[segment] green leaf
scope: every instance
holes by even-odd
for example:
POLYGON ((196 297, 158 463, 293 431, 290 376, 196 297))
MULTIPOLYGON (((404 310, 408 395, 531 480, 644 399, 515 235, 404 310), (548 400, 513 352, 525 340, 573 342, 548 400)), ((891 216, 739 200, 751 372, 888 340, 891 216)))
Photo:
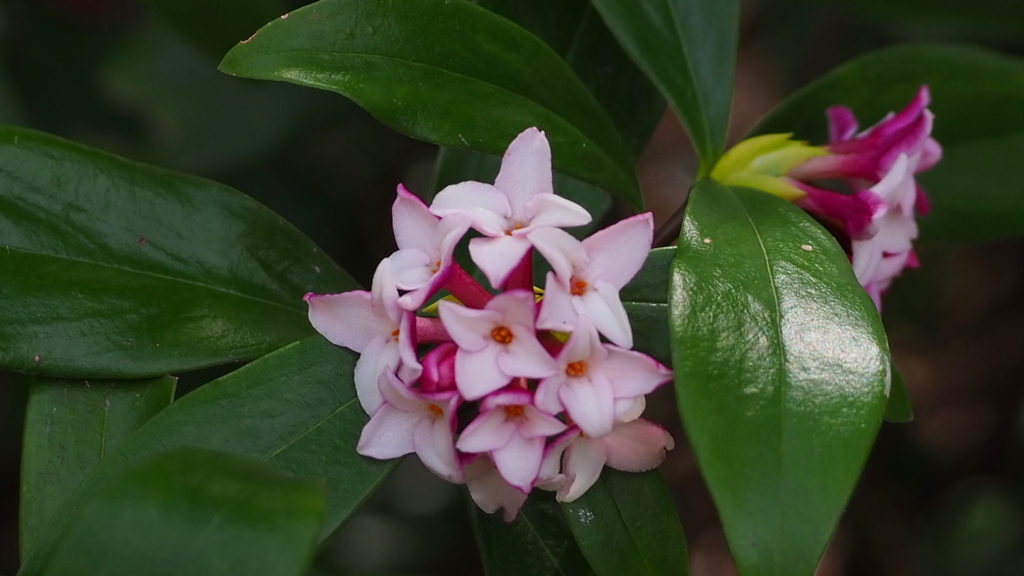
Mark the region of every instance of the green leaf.
POLYGON ((890 363, 885 333, 872 301, 857 281, 842 249, 826 230, 793 204, 759 191, 725 187, 709 179, 696 184, 689 200, 672 274, 669 300, 676 393, 683 424, 717 508, 740 576, 811 576, 854 487, 880 425, 887 398, 890 363))
POLYGON ((159 455, 112 478, 100 491, 93 495, 56 550, 44 574, 55 576, 137 576, 212 575, 283 576, 303 574, 311 559, 324 510, 324 499, 317 482, 296 479, 258 461, 201 449, 180 449, 159 455))
POLYGON ((475 3, 507 18, 539 37, 564 59, 606 110, 634 159, 639 157, 664 112, 665 103, 658 90, 623 50, 588 0, 474 0, 475 3))
POLYGON ((672 247, 653 249, 641 269, 631 282, 622 288, 620 296, 633 328, 634 342, 634 349, 649 355, 666 365, 671 365, 671 354, 668 319, 668 291, 671 263, 676 254, 676 249, 672 247))
POLYGON ((360 433, 368 418, 357 401, 352 380, 356 355, 315 336, 291 345, 185 395, 143 426, 113 454, 101 462, 69 501, 39 542, 27 552, 20 575, 37 574, 57 538, 93 492, 122 472, 156 454, 179 447, 196 447, 222 451, 268 462, 297 477, 327 479, 327 511, 321 539, 341 525, 392 470, 397 461, 382 462, 360 456, 354 451, 360 433))
POLYGON ((933 136, 944 148, 944 157, 936 167, 917 176, 933 204, 930 214, 920 219, 922 239, 954 241, 985 241, 1024 234, 1024 194, 1020 194, 1018 162, 1024 153, 1024 61, 978 49, 938 44, 910 44, 873 52, 843 65, 789 98, 756 126, 754 133, 794 132, 797 137, 819 143, 827 141, 826 107, 833 105, 850 106, 865 127, 877 122, 888 112, 904 108, 920 85, 928 84, 934 101, 930 107, 935 114, 933 136))
POLYGON ((0 368, 58 377, 132 378, 154 376, 258 357, 313 333, 302 296, 308 292, 338 292, 354 288, 356 283, 295 228, 242 194, 216 183, 135 163, 28 129, 0 126, 0 246, 0 341, 0 368))
POLYGON ((598 574, 603 576, 636 575, 686 575, 688 562, 685 537, 670 493, 659 473, 655 471, 640 474, 621 472, 606 468, 597 483, 575 502, 562 505, 566 518, 580 548, 598 574))
POLYGON ((20 546, 23 554, 40 536, 56 513, 81 482, 98 463, 117 448, 128 436, 173 401, 176 382, 175 378, 164 377, 142 381, 66 381, 35 379, 30 388, 26 412, 22 454, 19 517, 20 546))
POLYGON ((891 387, 884 415, 884 419, 889 422, 898 423, 904 423, 913 420, 913 414, 911 402, 900 373, 893 364, 892 368, 891 387))
POLYGON ((635 0, 591 0, 626 50, 660 89, 685 126, 701 159, 701 174, 706 174, 724 150, 731 105, 739 26, 739 0, 648 0, 640 3, 635 0))
POLYGON ((487 576, 590 576, 594 573, 576 545, 558 504, 551 494, 534 490, 512 523, 505 523, 501 513, 489 514, 482 511, 467 497, 473 527, 487 576))
POLYGON ((280 0, 146 0, 146 2, 170 27, 209 54, 219 58, 229 50, 234 44, 251 36, 258 28, 271 19, 283 15, 286 11, 285 3, 280 0))
POLYGON ((221 71, 245 77, 278 80, 335 91, 349 97, 391 128, 431 143, 501 154, 518 133, 533 125, 545 130, 552 147, 554 167, 617 193, 637 209, 643 205, 632 163, 606 113, 564 61, 538 39, 512 23, 468 2, 441 0, 322 0, 266 25, 253 39, 232 49, 221 64, 221 71))

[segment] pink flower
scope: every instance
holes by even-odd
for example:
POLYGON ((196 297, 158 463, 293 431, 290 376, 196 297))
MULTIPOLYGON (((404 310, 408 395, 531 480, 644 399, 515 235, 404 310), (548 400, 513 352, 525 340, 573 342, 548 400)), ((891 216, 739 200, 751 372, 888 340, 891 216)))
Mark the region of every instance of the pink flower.
POLYGON ((556 418, 540 411, 533 404, 533 394, 527 390, 514 388, 490 394, 480 404, 480 415, 469 424, 459 437, 456 446, 460 451, 471 453, 489 453, 502 477, 511 485, 526 492, 530 491, 538 475, 544 450, 546 438, 564 431, 567 426, 556 418))
POLYGON ((542 329, 561 331, 572 331, 580 316, 587 316, 595 327, 612 342, 625 348, 632 348, 633 340, 629 320, 619 296, 619 290, 632 279, 645 262, 653 241, 653 219, 651 213, 644 213, 621 221, 595 233, 581 242, 562 231, 554 228, 537 229, 529 233, 538 249, 555 271, 548 274, 537 326, 542 329))
POLYGON ((447 187, 438 193, 429 209, 435 215, 445 217, 459 214, 468 218, 474 228, 486 237, 471 240, 469 247, 472 259, 494 287, 502 287, 513 270, 524 258, 535 243, 527 236, 532 230, 542 227, 570 227, 590 223, 591 217, 584 208, 553 193, 550 148, 544 133, 534 128, 528 128, 511 143, 504 156, 499 173, 493 185, 476 182, 464 182, 447 187))
POLYGON ((439 302, 439 316, 452 339, 459 347, 455 357, 455 379, 459 390, 467 400, 475 400, 503 387, 516 377, 541 378, 553 374, 558 366, 537 339, 534 327, 534 295, 526 291, 514 290, 505 292, 495 297, 481 310, 467 308, 447 301, 439 302))
POLYGON ((357 453, 379 459, 391 459, 415 452, 423 464, 435 474, 452 482, 461 483, 465 478, 454 447, 455 415, 460 399, 455 391, 430 394, 419 393, 411 389, 390 372, 386 372, 380 376, 379 389, 385 401, 363 429, 357 447, 357 453))
POLYGON ((372 416, 384 402, 377 384, 382 373, 397 370, 400 377, 407 381, 415 380, 421 372, 415 349, 415 316, 399 307, 397 291, 389 260, 385 259, 378 267, 375 273, 371 292, 356 291, 327 295, 306 294, 305 299, 309 307, 309 319, 314 328, 334 344, 348 348, 361 354, 355 366, 354 378, 357 395, 364 410, 372 416))
POLYGON ((478 507, 488 514, 492 514, 499 509, 504 509, 503 518, 505 522, 512 522, 527 499, 527 493, 511 485, 503 478, 491 459, 485 456, 480 456, 464 464, 463 468, 466 476, 466 484, 472 498, 478 507))
POLYGON ((423 371, 419 381, 419 387, 424 392, 446 392, 456 389, 455 376, 455 358, 458 348, 453 342, 445 342, 436 347, 425 355, 421 361, 423 371))
POLYGON ((611 432, 616 418, 631 409, 637 400, 672 378, 672 372, 646 355, 601 342, 597 333, 585 316, 581 316, 574 332, 556 359, 560 368, 555 374, 541 381, 536 392, 536 404, 540 409, 553 414, 561 412, 563 407, 568 415, 588 437, 601 437, 611 432))
POLYGON ((571 502, 579 498, 596 482, 605 466, 628 472, 642 472, 656 468, 664 459, 667 451, 674 447, 674 440, 663 428, 647 420, 638 419, 627 422, 617 422, 612 432, 598 439, 587 436, 575 427, 568 430, 548 446, 545 453, 541 475, 543 483, 537 486, 551 490, 557 489, 556 499, 561 502, 571 502), (559 460, 562 464, 560 473, 556 472, 559 460))
POLYGON ((398 288, 409 291, 399 298, 399 305, 408 310, 417 310, 434 293, 441 288, 452 272, 452 256, 456 245, 469 228, 469 219, 457 214, 441 219, 434 216, 420 199, 406 190, 404 186, 399 185, 397 197, 392 208, 394 234, 399 248, 390 258, 398 288))

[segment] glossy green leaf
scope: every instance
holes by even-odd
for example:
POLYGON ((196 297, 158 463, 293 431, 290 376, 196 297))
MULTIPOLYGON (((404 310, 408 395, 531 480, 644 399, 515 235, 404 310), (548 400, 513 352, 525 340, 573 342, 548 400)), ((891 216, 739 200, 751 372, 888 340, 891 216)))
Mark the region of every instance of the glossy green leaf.
POLYGON ((639 474, 622 472, 606 468, 597 483, 575 502, 562 505, 568 523, 582 552, 600 576, 638 575, 666 575, 685 576, 688 572, 688 558, 685 538, 675 506, 665 482, 657 471, 639 474))
POLYGON ((917 176, 933 204, 929 215, 920 219, 921 238, 954 241, 983 241, 1024 234, 1024 202, 1017 165, 1024 151, 1024 61, 973 48, 932 44, 910 44, 873 52, 850 62, 819 79, 784 102, 753 130, 757 133, 791 132, 816 144, 827 141, 825 109, 833 104, 851 107, 865 128, 875 123, 888 112, 904 108, 921 84, 930 86, 935 117, 933 135, 944 149, 944 157, 936 167, 917 176))
POLYGON ((677 250, 671 246, 652 250, 640 271, 619 293, 633 328, 634 349, 649 355, 666 365, 671 365, 671 354, 668 319, 668 290, 671 264, 677 250))
POLYGON ((354 450, 362 428, 368 420, 356 398, 352 379, 356 355, 315 336, 291 345, 185 395, 138 430, 116 452, 102 462, 71 499, 45 533, 45 537, 28 551, 20 575, 38 574, 56 538, 94 492, 119 473, 158 453, 180 447, 207 448, 266 461, 297 477, 327 479, 327 510, 321 537, 325 537, 338 527, 393 469, 396 461, 381 462, 360 456, 354 450))
POLYGON ((643 205, 632 163, 606 113, 562 59, 540 40, 514 24, 469 2, 442 0, 322 0, 266 25, 253 39, 232 49, 220 65, 223 72, 251 78, 281 80, 334 91, 349 97, 387 125, 403 133, 432 143, 500 154, 521 130, 534 125, 545 131, 551 143, 555 168, 616 192, 637 209, 643 205))
POLYGON ((268 21, 285 13, 287 3, 280 0, 145 0, 148 5, 174 30, 203 50, 218 58, 224 54, 236 43, 249 37, 268 21))
POLYGON ((209 181, 142 165, 27 129, 0 126, 0 246, 0 341, 0 368, 58 377, 148 377, 258 357, 313 333, 302 297, 307 292, 338 292, 356 287, 353 281, 300 232, 273 213, 238 192, 209 181))
POLYGON ((502 513, 488 514, 482 511, 467 497, 473 527, 487 576, 588 576, 595 574, 575 543, 558 504, 550 493, 533 491, 513 522, 507 523, 503 520, 502 513))
POLYGON ((699 465, 720 514, 740 576, 811 576, 855 485, 882 420, 889 385, 890 361, 885 333, 872 301, 858 283, 842 249, 827 231, 793 204, 759 191, 726 187, 708 179, 697 183, 689 199, 671 279, 669 301, 676 392, 681 417, 699 465))
POLYGON ((49 576, 173 576, 177 575, 204 576, 224 575, 275 576, 302 575, 312 557, 324 510, 323 492, 315 481, 297 479, 263 463, 246 458, 200 449, 180 449, 158 455, 113 477, 100 491, 93 495, 56 550, 44 573, 49 576))
POLYGON ((623 46, 661 91, 684 124, 701 159, 701 173, 705 175, 724 150, 731 106, 739 27, 739 0, 592 0, 605 21, 623 46))
POLYGON ((638 157, 650 138, 665 109, 665 102, 658 90, 623 50, 588 0, 473 0, 478 4, 515 22, 544 41, 565 60, 606 110, 632 156, 638 157))
POLYGON ((19 536, 22 553, 36 541, 56 513, 81 482, 101 460, 111 453, 133 432, 173 401, 176 380, 168 376, 149 380, 135 381, 67 381, 35 379, 30 389, 26 412, 22 454, 19 517, 19 536))
POLYGON ((891 387, 884 415, 884 420, 895 423, 904 423, 913 420, 913 414, 911 401, 900 373, 893 365, 892 370, 891 387))

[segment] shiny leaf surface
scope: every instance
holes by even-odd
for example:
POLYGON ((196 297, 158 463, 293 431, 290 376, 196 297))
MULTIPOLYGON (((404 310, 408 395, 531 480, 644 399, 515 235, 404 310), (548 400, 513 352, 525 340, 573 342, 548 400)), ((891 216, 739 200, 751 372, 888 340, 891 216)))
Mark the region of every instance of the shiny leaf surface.
POLYGON ((933 44, 910 44, 873 52, 843 65, 786 100, 755 129, 755 133, 791 132, 816 144, 827 141, 825 109, 833 104, 851 107, 865 129, 889 112, 903 108, 921 84, 929 85, 933 101, 930 109, 936 114, 933 135, 944 148, 944 157, 936 167, 917 176, 933 204, 930 214, 920 219, 921 238, 948 241, 985 241, 1024 234, 1024 199, 1017 166, 1024 149, 1024 61, 973 48, 933 44))
POLYGON ((514 521, 510 523, 504 522, 501 511, 495 514, 488 514, 482 511, 467 497, 473 527, 487 576, 590 576, 594 573, 578 548, 557 503, 550 493, 535 491, 526 502, 514 521))
POLYGON ((268 462, 298 478, 324 478, 327 483, 327 509, 321 539, 337 528, 392 470, 396 461, 383 462, 365 458, 354 452, 358 436, 368 419, 356 399, 352 379, 356 355, 315 336, 291 345, 189 393, 153 418, 93 471, 25 558, 20 575, 38 574, 55 541, 93 493, 117 475, 157 453, 181 447, 197 447, 226 452, 268 462))
POLYGON ((302 297, 307 292, 331 293, 355 288, 355 283, 300 232, 273 213, 238 192, 216 183, 139 164, 27 129, 0 126, 0 244, 6 248, 0 254, 0 342, 0 368, 58 377, 148 377, 258 357, 313 333, 302 297))
POLYGON ((173 401, 176 380, 167 376, 149 380, 133 381, 70 381, 34 379, 29 392, 22 452, 19 521, 20 546, 23 553, 38 539, 56 513, 81 482, 101 460, 114 451, 128 436, 173 401))
POLYGON ((92 497, 61 542, 46 569, 47 576, 133 576, 144 574, 151 576, 244 574, 250 576, 300 576, 311 560, 324 509, 324 495, 315 481, 297 479, 261 462, 222 453, 190 448, 163 453, 115 476, 92 497))
POLYGON ((539 39, 509 21, 471 3, 440 0, 322 0, 266 25, 254 38, 231 49, 220 66, 223 72, 251 78, 279 80, 335 91, 352 99, 389 127, 427 142, 499 154, 524 129, 534 125, 547 132, 556 168, 618 193, 636 209, 643 205, 632 164, 607 114, 563 60, 539 39))
POLYGON ((669 575, 684 576, 688 573, 688 558, 685 538, 674 503, 662 477, 655 471, 640 474, 623 472, 606 468, 597 483, 575 502, 562 505, 567 521, 581 550, 599 575, 616 576, 625 574, 636 575, 669 575))
POLYGON ((694 186, 686 213, 677 256, 673 263, 669 301, 675 380, 680 413, 699 465, 719 511, 740 576, 811 576, 855 485, 882 420, 889 386, 889 352, 881 321, 869 297, 856 280, 845 254, 830 234, 797 207, 772 195, 752 190, 726 187, 706 179, 694 186))
POLYGON ((658 87, 682 121, 701 159, 702 173, 707 173, 724 149, 732 96, 738 38, 739 16, 739 0, 649 0, 642 2, 631 0, 592 0, 594 5, 625 49, 658 87))

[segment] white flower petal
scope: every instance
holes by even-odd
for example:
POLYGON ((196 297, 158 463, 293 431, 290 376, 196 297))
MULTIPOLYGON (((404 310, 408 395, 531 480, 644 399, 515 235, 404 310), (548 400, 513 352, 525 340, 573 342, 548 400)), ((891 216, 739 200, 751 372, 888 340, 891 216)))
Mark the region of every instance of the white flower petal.
POLYGON ((672 372, 649 356, 641 353, 612 346, 604 345, 607 355, 600 368, 601 372, 611 384, 616 398, 632 398, 646 395, 672 378, 672 372))
POLYGON ((466 428, 461 434, 456 444, 458 450, 469 453, 479 453, 491 451, 505 446, 516 433, 516 425, 507 419, 504 409, 499 408, 479 414, 466 428))
POLYGON ((499 369, 498 358, 502 351, 500 346, 495 345, 486 347, 478 351, 458 350, 455 359, 455 376, 457 388, 466 400, 477 400, 507 385, 513 377, 499 369))
POLYGON ((454 445, 454 440, 447 415, 443 415, 439 417, 429 417, 421 420, 414 434, 414 442, 415 450, 423 465, 439 476, 453 483, 462 483, 465 479, 454 445))
POLYGON ((507 196, 511 212, 512 220, 526 218, 526 205, 530 199, 539 194, 553 194, 550 146, 543 132, 535 128, 529 128, 520 134, 511 142, 504 155, 499 173, 495 181, 495 187, 507 196))
POLYGON ((372 415, 380 408, 384 401, 379 389, 379 380, 381 375, 388 371, 394 370, 399 363, 400 358, 398 344, 391 338, 379 339, 371 341, 360 356, 354 368, 354 383, 357 395, 361 405, 366 413, 372 415))
POLYGON ((488 310, 477 310, 444 300, 440 300, 438 307, 438 312, 446 331, 455 343, 463 350, 472 351, 480 350, 490 345, 493 341, 490 334, 493 329, 502 318, 500 313, 488 310))
POLYGON ((496 288, 503 286, 508 277, 515 268, 529 252, 531 245, 526 236, 502 235, 491 238, 475 238, 469 241, 469 249, 472 260, 485 275, 492 286, 496 288))
POLYGON ((548 272, 544 295, 541 301, 541 308, 536 323, 537 328, 544 330, 551 330, 563 332, 569 332, 573 331, 578 319, 578 314, 573 304, 573 297, 570 292, 557 278, 554 273, 548 272))
POLYGON ((406 290, 413 290, 425 285, 433 278, 435 268, 429 254, 417 248, 408 248, 396 252, 390 256, 391 263, 397 287, 406 290))
POLYGON ((631 348, 633 344, 633 338, 628 316, 619 298, 618 289, 605 281, 598 281, 588 288, 584 295, 573 298, 573 305, 579 315, 587 317, 597 330, 615 344, 624 348, 631 348))
POLYGON ((630 472, 642 472, 658 467, 665 458, 666 450, 674 448, 674 442, 670 435, 661 427, 647 420, 638 419, 630 422, 618 424, 611 433, 602 438, 607 453, 607 465, 618 470, 630 472))
POLYGON ((362 455, 378 459, 393 459, 414 452, 414 432, 421 419, 417 414, 406 412, 386 403, 370 420, 363 429, 357 445, 357 452, 362 455))
POLYGON ((598 479, 606 461, 607 457, 602 440, 580 437, 571 445, 567 448, 563 460, 563 473, 566 477, 566 482, 557 492, 556 499, 561 502, 572 502, 584 494, 598 479))
POLYGON ((507 522, 512 522, 527 498, 527 493, 508 484, 501 476, 489 458, 479 458, 464 467, 467 479, 466 483, 471 496, 478 507, 485 512, 491 514, 502 508, 504 509, 503 519, 507 522))
POLYGON ((613 428, 615 415, 613 389, 607 380, 598 373, 589 378, 570 378, 568 385, 562 387, 559 396, 569 415, 580 429, 588 436, 592 438, 597 438, 608 434, 613 428))
POLYGON ((429 208, 417 197, 406 189, 403 185, 399 184, 396 199, 392 207, 392 215, 393 229, 397 245, 400 250, 413 248, 422 249, 430 245, 439 219, 430 213, 429 208))
POLYGON ((472 227, 487 236, 502 236, 509 225, 507 218, 511 212, 507 197, 492 185, 469 181, 447 186, 435 196, 429 211, 437 216, 443 217, 462 214, 471 222, 472 227))
POLYGON ((538 341, 534 332, 514 323, 509 328, 513 335, 512 342, 499 349, 496 359, 498 368, 505 374, 511 377, 542 378, 554 374, 558 368, 556 363, 547 351, 538 341))
POLYGON ((515 433, 506 445, 490 452, 495 465, 505 480, 511 485, 525 491, 530 491, 539 473, 545 443, 544 438, 534 438, 526 439, 515 433))
POLYGON ((581 242, 563 230, 556 228, 546 226, 531 229, 526 237, 549 264, 561 282, 567 286, 575 273, 585 267, 588 262, 587 254, 581 242))
POLYGON ((313 327, 333 344, 346 347, 360 353, 371 340, 384 337, 397 327, 390 327, 390 319, 380 310, 373 309, 370 293, 365 291, 352 291, 344 293, 325 295, 307 295, 306 300, 309 307, 308 317, 313 327))
POLYGON ((588 211, 581 206, 569 200, 554 194, 540 194, 532 198, 528 203, 526 209, 529 216, 529 227, 547 226, 554 227, 573 227, 585 225, 591 222, 592 218, 588 211))
POLYGON ((590 261, 582 276, 587 282, 606 281, 619 290, 632 279, 643 265, 651 249, 654 228, 652 215, 648 212, 625 219, 595 233, 582 241, 590 261))

